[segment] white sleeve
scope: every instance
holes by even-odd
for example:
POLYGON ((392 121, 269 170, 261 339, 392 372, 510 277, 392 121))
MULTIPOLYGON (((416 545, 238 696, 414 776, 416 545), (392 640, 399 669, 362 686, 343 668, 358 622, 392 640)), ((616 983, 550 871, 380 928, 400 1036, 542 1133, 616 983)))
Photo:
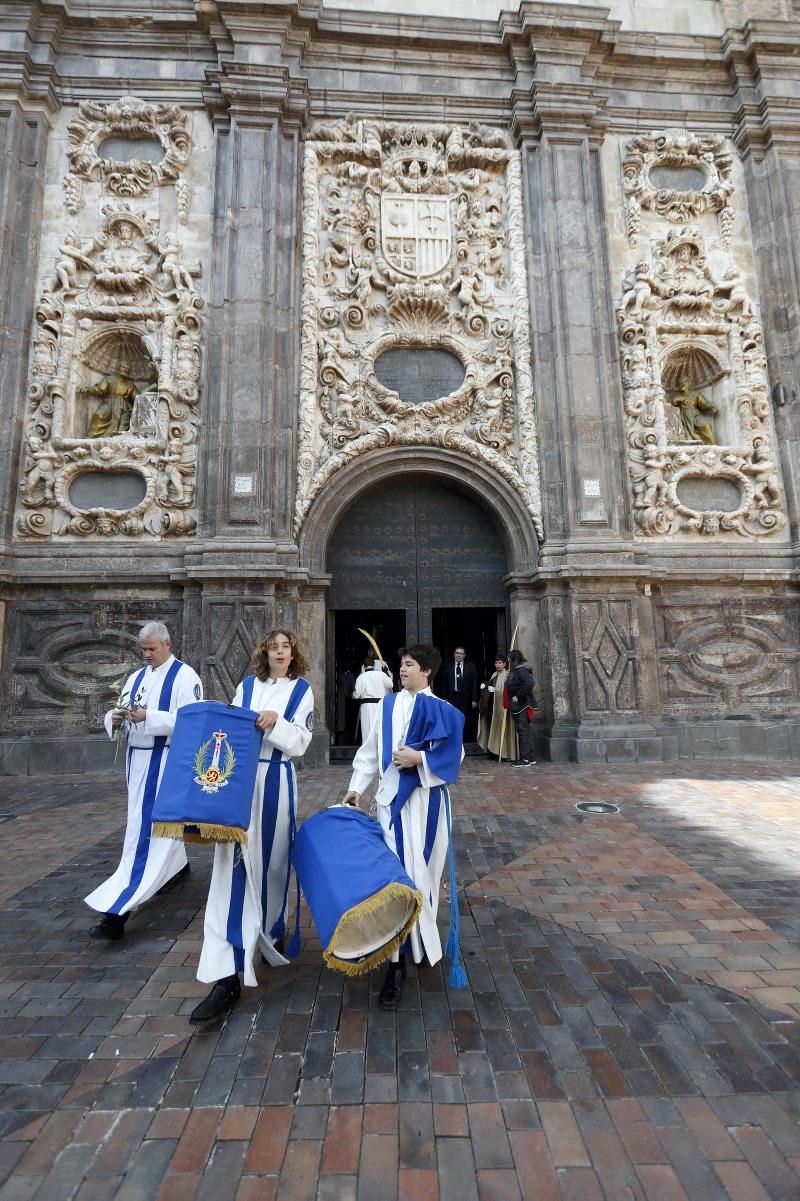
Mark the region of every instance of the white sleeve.
POLYGON ((366 694, 362 685, 366 678, 366 674, 362 674, 357 679, 352 695, 352 699, 357 700, 362 700, 366 694))
POLYGON ((198 676, 190 667, 183 665, 174 682, 169 711, 147 709, 142 731, 149 736, 172 736, 178 709, 202 699, 203 694, 202 685, 198 676))
MULTIPOLYGON (((447 782, 439 777, 428 767, 426 756, 424 751, 419 751, 422 757, 422 761, 418 766, 418 770, 421 782, 424 787, 430 788, 442 785, 447 782)), ((463 762, 465 755, 464 749, 462 744, 461 753, 461 761, 463 762)))
POLYGON ((380 759, 379 753, 383 713, 383 700, 377 705, 378 711, 372 725, 368 739, 357 749, 353 762, 353 770, 348 790, 357 792, 360 796, 364 794, 370 786, 379 769, 380 759))
POLYGON ((265 740, 291 758, 299 758, 305 753, 311 741, 313 729, 313 715, 314 701, 312 689, 309 687, 300 702, 294 716, 290 721, 280 716, 272 728, 265 733, 265 740))
POLYGON ((233 706, 240 707, 244 707, 243 702, 243 682, 240 682, 237 688, 233 699, 231 703, 233 706))
POLYGON ((113 739, 115 731, 112 726, 111 721, 114 710, 110 709, 105 715, 104 720, 104 726, 109 738, 113 739))

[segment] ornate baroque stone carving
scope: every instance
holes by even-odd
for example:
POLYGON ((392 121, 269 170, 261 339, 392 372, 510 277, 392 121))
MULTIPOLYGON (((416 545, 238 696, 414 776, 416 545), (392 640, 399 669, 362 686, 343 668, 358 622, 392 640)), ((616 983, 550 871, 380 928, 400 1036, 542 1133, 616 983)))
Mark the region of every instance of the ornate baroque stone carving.
POLYGON ((682 128, 636 136, 628 142, 623 167, 628 235, 630 246, 636 247, 640 230, 642 211, 677 222, 688 222, 708 212, 719 213, 723 243, 727 248, 733 214, 729 204, 734 188, 731 176, 733 158, 722 135, 695 134, 682 128), (688 187, 680 187, 681 175, 687 176, 688 187), (665 178, 658 180, 659 171, 665 178))
POLYGON ((684 597, 666 598, 656 606, 656 636, 660 686, 665 712, 677 715, 695 712, 739 715, 754 712, 786 712, 788 704, 794 712, 800 702, 800 635, 794 603, 737 597, 714 604, 696 604, 684 597))
POLYGON ((626 278, 617 314, 630 475, 636 524, 645 535, 733 533, 752 536, 774 534, 785 526, 778 466, 771 448, 767 376, 761 325, 735 264, 717 279, 708 264, 704 240, 699 230, 684 226, 672 230, 654 245, 654 261, 641 260, 626 278))
MULTIPOLYGON (((7 651, 9 672, 8 728, 19 731, 37 729, 50 732, 61 726, 98 729, 113 698, 112 683, 134 668, 141 658, 136 631, 153 615, 153 602, 129 601, 124 608, 101 602, 88 608, 85 602, 62 598, 54 604, 28 603, 9 606, 7 651)), ((175 646, 180 647, 181 607, 173 602, 161 601, 157 613, 168 623, 175 646)))
POLYGON ((179 191, 179 220, 185 225, 188 215, 188 185, 179 179, 188 164, 191 146, 187 115, 176 105, 148 103, 132 96, 124 96, 110 103, 89 100, 81 103, 78 117, 68 125, 70 171, 64 181, 66 207, 71 214, 77 213, 81 203, 81 183, 100 177, 105 190, 120 198, 134 198, 149 195, 155 185, 175 184, 179 191), (133 141, 145 139, 160 141, 164 156, 155 163, 144 158, 122 161, 101 157, 102 143, 110 138, 123 138, 133 141))
POLYGON ((65 235, 56 260, 54 273, 38 303, 28 396, 26 458, 16 530, 24 537, 105 535, 161 536, 189 534, 197 524, 193 513, 200 374, 200 298, 193 283, 200 267, 186 264, 176 236, 168 233, 160 237, 155 226, 125 203, 105 206, 98 236, 85 241, 72 231, 65 235), (99 505, 79 510, 70 498, 70 486, 85 471, 140 476, 145 496, 131 508, 99 505), (87 404, 84 397, 109 393, 108 381, 117 381, 120 363, 138 394, 121 421, 91 422, 96 399, 87 404), (90 436, 102 428, 121 430, 107 436, 90 436))
POLYGON ((315 127, 305 148, 303 192, 303 277, 298 486, 295 519, 296 532, 319 490, 344 464, 368 450, 387 445, 445 446, 488 463, 523 499, 539 538, 543 537, 531 367, 520 162, 501 131, 474 124, 470 127, 359 121, 353 118, 315 127), (445 348, 464 364, 465 380, 455 392, 428 403, 413 404, 379 383, 373 366, 379 354, 389 348, 445 348))
POLYGON ((638 634, 634 604, 630 599, 597 598, 578 602, 576 606, 580 641, 579 650, 584 699, 587 712, 613 712, 638 710, 641 706, 637 641, 638 634))

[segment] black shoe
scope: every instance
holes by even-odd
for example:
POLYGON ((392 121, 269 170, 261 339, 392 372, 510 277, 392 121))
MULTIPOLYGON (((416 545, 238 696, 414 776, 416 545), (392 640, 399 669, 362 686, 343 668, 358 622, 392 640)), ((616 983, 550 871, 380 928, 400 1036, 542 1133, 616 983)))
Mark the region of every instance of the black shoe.
POLYGON ((181 870, 172 877, 157 891, 156 895, 159 895, 171 889, 184 879, 190 875, 191 869, 188 861, 181 870))
POLYGON ((212 1021, 228 1013, 240 998, 241 994, 241 988, 238 974, 234 974, 215 983, 207 996, 196 1007, 190 1015, 189 1021, 194 1024, 199 1024, 212 1021))
POLYGON ((511 763, 510 766, 517 768, 529 767, 535 765, 535 761, 527 759, 520 759, 511 763))
POLYGON ((379 995, 379 1006, 385 1010, 396 1010, 400 1004, 406 976, 405 958, 401 958, 398 963, 390 963, 379 995))
POLYGON ((90 928, 89 934, 93 939, 118 940, 124 938, 125 927, 129 914, 118 915, 111 913, 105 913, 100 922, 90 928))

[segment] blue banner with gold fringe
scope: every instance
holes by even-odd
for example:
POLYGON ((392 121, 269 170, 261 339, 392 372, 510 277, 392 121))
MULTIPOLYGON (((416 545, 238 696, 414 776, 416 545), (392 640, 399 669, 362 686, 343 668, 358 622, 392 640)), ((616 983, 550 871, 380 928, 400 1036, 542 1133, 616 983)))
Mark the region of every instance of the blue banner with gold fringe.
POLYGON ((213 701, 203 701, 183 706, 178 712, 167 759, 152 813, 152 835, 192 842, 231 842, 246 843, 263 734, 255 725, 258 712, 213 701))

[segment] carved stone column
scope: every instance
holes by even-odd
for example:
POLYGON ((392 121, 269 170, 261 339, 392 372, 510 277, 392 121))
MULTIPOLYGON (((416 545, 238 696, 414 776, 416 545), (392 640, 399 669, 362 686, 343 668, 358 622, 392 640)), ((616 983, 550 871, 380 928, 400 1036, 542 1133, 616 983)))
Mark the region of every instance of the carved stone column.
POLYGON ((517 88, 514 94, 514 122, 521 145, 531 254, 529 262, 533 337, 534 383, 537 403, 546 543, 541 554, 541 565, 562 560, 565 549, 571 554, 597 553, 591 548, 616 544, 629 526, 620 455, 623 442, 617 376, 613 368, 614 323, 606 241, 606 219, 598 151, 603 137, 602 100, 592 88, 591 77, 616 27, 598 12, 560 31, 523 6, 516 38, 507 30, 509 50, 517 71, 517 88))
POLYGON ((45 103, 30 104, 11 97, 6 103, 0 102, 0 294, 3 298, 3 318, 0 324, 0 461, 5 465, 0 477, 0 511, 3 515, 3 543, 10 537, 14 513, 23 417, 29 341, 33 319, 35 274, 31 267, 36 261, 39 240, 50 105, 45 103))
POLYGON ((628 575, 632 552, 632 536, 623 458, 624 436, 619 377, 615 363, 615 331, 599 150, 603 137, 603 101, 593 87, 593 76, 616 36, 616 24, 589 10, 561 29, 543 20, 537 8, 522 5, 518 23, 505 26, 508 51, 515 66, 514 123, 522 151, 529 247, 535 396, 537 402, 545 535, 535 584, 525 588, 526 602, 516 590, 512 610, 530 611, 533 642, 524 648, 534 661, 541 736, 548 756, 557 761, 599 761, 662 757, 662 743, 646 720, 636 594, 628 575))
MULTIPOLYGON (((797 214, 800 207, 800 85, 789 65, 792 61, 789 34, 776 41, 770 24, 754 21, 742 32, 727 31, 726 58, 735 82, 739 124, 735 137, 744 165, 756 271, 759 276, 759 298, 769 370, 774 423, 790 526, 795 544, 800 540, 800 253, 797 242, 797 214)), ((798 23, 790 27, 796 36, 798 23)))
POLYGON ((297 276, 299 140, 306 113, 305 85, 289 80, 284 67, 267 67, 239 75, 233 66, 221 74, 212 112, 216 124, 215 225, 210 307, 211 334, 206 392, 204 476, 205 522, 197 547, 201 552, 222 541, 235 555, 237 544, 254 543, 284 559, 291 554, 290 531, 295 487, 295 462, 293 398, 296 392, 298 295, 297 276))
POLYGON ((301 593, 297 549, 291 534, 296 475, 295 441, 299 311, 298 271, 300 140, 307 113, 306 84, 291 76, 281 54, 268 47, 283 16, 259 18, 258 30, 247 23, 246 13, 232 13, 228 32, 248 45, 264 40, 255 64, 226 63, 208 90, 208 104, 217 133, 214 190, 214 253, 209 306, 210 334, 202 485, 205 521, 195 545, 187 550, 187 575, 202 586, 202 642, 209 688, 216 696, 230 693, 247 668, 253 648, 269 629, 278 624, 299 632, 304 644, 314 691, 317 729, 305 763, 326 763, 329 739, 324 720, 324 609, 315 593, 301 593))

